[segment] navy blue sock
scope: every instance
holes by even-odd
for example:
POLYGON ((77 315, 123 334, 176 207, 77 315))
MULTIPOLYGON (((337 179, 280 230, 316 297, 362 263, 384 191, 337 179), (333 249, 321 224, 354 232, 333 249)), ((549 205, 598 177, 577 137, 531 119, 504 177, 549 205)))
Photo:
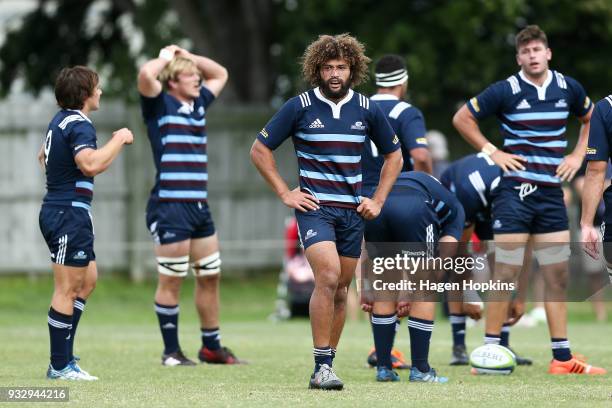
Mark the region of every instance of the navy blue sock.
POLYGON ((412 363, 412 367, 416 367, 421 372, 425 373, 430 371, 430 367, 428 362, 428 358, 430 342, 434 321, 430 320, 421 319, 413 317, 409 317, 408 323, 410 338, 410 342, 412 363))
POLYGON ((73 350, 77 327, 80 320, 82 314, 85 308, 86 300, 79 297, 77 297, 73 304, 73 310, 72 325, 71 334, 70 338, 68 342, 68 355, 69 361, 72 361, 74 358, 73 350))
POLYGON ((392 369, 391 353, 393 346, 396 330, 397 317, 395 313, 387 315, 372 314, 371 322, 377 358, 377 366, 392 369))
POLYGON ((318 372, 320 365, 326 364, 332 367, 332 357, 331 350, 330 346, 326 346, 322 347, 313 347, 314 362, 315 362, 314 372, 318 372))
POLYGON ((551 344, 553 356, 554 359, 560 361, 569 361, 572 357, 570 347, 570 343, 567 338, 551 338, 551 344))
POLYGON ((203 328, 201 329, 202 343, 204 347, 210 350, 217 350, 221 348, 220 341, 221 336, 220 335, 220 331, 218 327, 217 328, 207 329, 203 328))
POLYGON ((164 344, 164 354, 169 354, 179 350, 178 333, 178 323, 179 305, 162 305, 155 302, 155 310, 157 315, 164 344))
POLYGON ((48 313, 48 324, 50 339, 50 358, 51 366, 56 370, 63 370, 68 364, 68 342, 71 334, 72 324, 72 316, 63 314, 56 311, 51 307, 48 313))
POLYGON ((466 314, 450 314, 450 320, 453 339, 453 346, 465 346, 466 320, 466 314))
POLYGON ((500 345, 505 347, 509 347, 510 326, 509 324, 504 323, 504 324, 501 330, 500 339, 500 345))
POLYGON ((495 334, 485 333, 484 340, 484 344, 494 344, 499 345, 501 340, 500 335, 495 334))

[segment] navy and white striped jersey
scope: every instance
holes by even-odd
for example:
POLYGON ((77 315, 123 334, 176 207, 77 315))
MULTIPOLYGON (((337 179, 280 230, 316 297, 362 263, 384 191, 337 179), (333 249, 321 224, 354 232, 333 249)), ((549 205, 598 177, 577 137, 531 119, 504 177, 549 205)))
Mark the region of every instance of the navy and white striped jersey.
POLYGON ((78 167, 74 159, 77 154, 86 148, 97 149, 97 141, 95 129, 90 119, 84 114, 77 110, 66 110, 62 109, 54 117, 49 125, 44 145, 47 193, 43 200, 43 204, 63 205, 81 207, 90 210, 93 193, 94 179, 84 175, 78 167))
POLYGON ((183 103, 171 95, 163 91, 157 96, 152 98, 141 96, 141 102, 142 114, 145 122, 157 172, 155 184, 151 192, 152 197, 156 198, 160 201, 206 201, 208 176, 207 167, 207 139, 205 114, 206 110, 216 97, 203 85, 200 90, 200 96, 194 100, 192 105, 183 103))
POLYGON ((489 218, 490 207, 492 199, 491 192, 498 184, 502 174, 502 170, 484 153, 468 155, 450 164, 448 168, 443 172, 441 179, 442 184, 455 194, 465 211, 466 225, 489 218))
POLYGON ((455 196, 434 177, 424 172, 418 171, 411 171, 409 172, 402 172, 394 185, 394 190, 403 187, 407 187, 418 190, 425 193, 429 197, 428 202, 436 213, 441 231, 440 236, 450 235, 458 240, 462 237, 465 219, 464 211, 460 203, 455 196))
MULTIPOLYGON (((420 110, 408 103, 400 100, 393 95, 385 94, 375 94, 369 99, 377 103, 385 115, 388 121, 400 140, 404 164, 402 171, 410 171, 414 169, 410 153, 411 150, 417 148, 428 148, 427 141, 425 137, 426 130, 424 118, 420 110)), ((384 160, 371 140, 368 140, 365 146, 366 153, 363 157, 363 182, 365 195, 369 195, 377 187, 384 160)))
POLYGON ((469 110, 478 120, 495 113, 500 122, 502 135, 504 139, 504 151, 522 156, 527 160, 524 171, 507 171, 504 176, 518 181, 551 186, 560 186, 560 179, 555 175, 557 166, 561 163, 567 146, 566 134, 566 124, 570 112, 579 118, 586 115, 592 107, 592 103, 581 84, 575 80, 556 71, 549 70, 545 81, 541 87, 528 80, 522 71, 490 86, 467 103, 469 110))
POLYGON ((368 136, 373 140, 381 154, 388 154, 400 148, 399 141, 379 107, 364 96, 351 90, 340 102, 334 103, 324 97, 317 87, 287 101, 258 134, 257 139, 273 151, 291 135, 298 160, 300 187, 315 196, 322 205, 351 208, 356 208, 360 202, 362 179, 362 153, 365 140, 368 136))

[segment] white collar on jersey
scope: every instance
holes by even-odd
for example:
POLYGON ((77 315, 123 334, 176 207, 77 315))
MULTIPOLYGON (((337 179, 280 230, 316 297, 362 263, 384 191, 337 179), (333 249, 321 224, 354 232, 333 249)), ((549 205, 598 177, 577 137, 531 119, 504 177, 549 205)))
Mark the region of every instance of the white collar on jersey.
POLYGON ((322 93, 318 87, 314 89, 314 93, 317 98, 331 107, 333 116, 336 120, 340 118, 340 112, 343 105, 349 102, 352 98, 354 93, 352 89, 349 89, 346 96, 341 100, 337 103, 335 103, 325 97, 322 93))
POLYGON ((391 94, 375 94, 370 97, 371 100, 398 100, 400 99, 396 96, 391 94))
POLYGON ((524 82, 535 87, 538 95, 538 100, 545 100, 546 90, 549 85, 552 81, 553 77, 551 70, 547 70, 547 77, 541 87, 532 82, 527 78, 522 70, 518 74, 524 82))
POLYGON ((92 122, 81 110, 73 109, 66 109, 69 111, 77 112, 77 113, 90 123, 92 123, 92 122))

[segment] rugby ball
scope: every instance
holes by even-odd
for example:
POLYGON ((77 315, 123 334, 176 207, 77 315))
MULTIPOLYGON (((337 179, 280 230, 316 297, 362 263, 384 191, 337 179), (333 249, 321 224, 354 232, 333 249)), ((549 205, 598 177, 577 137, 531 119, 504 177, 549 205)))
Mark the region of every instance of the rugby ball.
POLYGON ((470 364, 472 368, 472 373, 477 374, 507 375, 511 374, 516 366, 516 358, 513 352, 504 346, 493 344, 488 344, 479 347, 472 351, 470 358, 470 364))

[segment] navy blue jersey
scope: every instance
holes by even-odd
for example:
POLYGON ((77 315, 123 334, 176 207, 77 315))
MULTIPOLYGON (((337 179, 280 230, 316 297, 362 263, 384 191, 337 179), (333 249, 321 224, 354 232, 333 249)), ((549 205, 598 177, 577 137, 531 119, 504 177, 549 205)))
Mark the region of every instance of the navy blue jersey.
POLYGON ((560 186, 560 179, 555 175, 557 166, 561 163, 567 144, 565 133, 567 120, 570 112, 579 118, 586 115, 592 107, 592 103, 586 94, 584 88, 575 80, 555 71, 548 71, 547 78, 542 86, 538 86, 527 79, 522 71, 506 79, 493 84, 467 103, 468 108, 478 120, 490 115, 496 115, 500 122, 502 135, 504 139, 504 151, 522 156, 527 160, 524 171, 508 171, 503 176, 519 181, 551 186, 560 186))
POLYGON ((96 149, 97 145, 96 133, 91 121, 88 117, 78 110, 63 110, 56 114, 49 125, 44 145, 47 193, 42 203, 46 204, 65 205, 85 208, 89 210, 93 195, 94 177, 86 177, 78 167, 74 159, 78 153, 87 148, 96 149))
POLYGON ((608 162, 612 156, 612 94, 598 102, 595 107, 590 123, 589 139, 586 157, 586 161, 604 161, 608 162))
POLYGON ((490 218, 488 216, 492 199, 491 192, 498 184, 502 175, 502 171, 484 152, 467 156, 450 164, 450 166, 443 172, 441 179, 442 184, 457 196, 457 198, 464 208, 466 219, 466 224, 470 224, 480 219, 490 218))
POLYGON ((465 218, 463 209, 460 203, 454 195, 448 190, 434 177, 426 173, 419 171, 406 172, 401 173, 394 186, 394 190, 400 190, 404 187, 408 187, 425 193, 429 198, 430 204, 436 213, 440 227, 440 236, 450 235, 458 240, 461 238, 463 231, 465 218))
MULTIPOLYGON (((427 141, 425 137, 426 130, 424 118, 420 110, 410 104, 400 100, 395 96, 387 94, 375 94, 370 99, 378 104, 395 132, 400 139, 404 165, 402 171, 410 171, 414 169, 410 151, 416 148, 428 148, 427 141)), ((369 139, 365 145, 365 153, 362 159, 362 164, 364 191, 371 191, 375 189, 378 184, 384 160, 373 143, 369 139)))
POLYGON ((162 201, 206 201, 208 176, 207 169, 207 138, 205 112, 214 99, 214 95, 204 86, 200 90, 200 96, 194 100, 192 104, 183 103, 171 95, 163 91, 157 96, 152 98, 141 96, 141 102, 142 114, 147 127, 148 137, 151 144, 154 160, 157 172, 154 186, 151 192, 152 197, 162 201))
POLYGON ((350 90, 344 99, 336 104, 324 97, 317 87, 287 101, 258 134, 257 139, 273 151, 287 138, 292 137, 298 160, 300 187, 318 198, 321 205, 355 208, 359 205, 362 185, 362 153, 365 140, 368 136, 373 140, 381 154, 388 154, 400 148, 399 141, 380 108, 366 97, 350 90))

